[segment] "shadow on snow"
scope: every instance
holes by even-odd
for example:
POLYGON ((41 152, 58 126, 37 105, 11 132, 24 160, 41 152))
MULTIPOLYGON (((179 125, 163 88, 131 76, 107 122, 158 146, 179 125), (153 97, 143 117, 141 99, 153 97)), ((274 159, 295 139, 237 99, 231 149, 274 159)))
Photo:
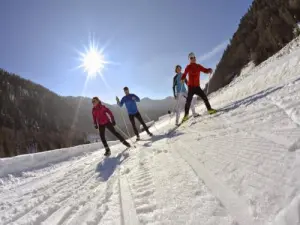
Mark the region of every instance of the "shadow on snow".
POLYGON ((124 161, 129 155, 125 154, 124 156, 124 154, 127 150, 127 149, 116 155, 118 156, 104 158, 104 160, 98 163, 97 167, 95 172, 98 172, 99 173, 98 178, 99 178, 103 181, 107 181, 113 174, 117 167, 123 163, 124 161))

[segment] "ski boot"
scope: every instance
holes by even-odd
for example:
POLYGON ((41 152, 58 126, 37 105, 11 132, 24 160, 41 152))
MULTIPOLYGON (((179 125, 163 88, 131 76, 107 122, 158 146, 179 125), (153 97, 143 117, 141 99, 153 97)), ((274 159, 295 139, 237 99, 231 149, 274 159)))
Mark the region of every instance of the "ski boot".
POLYGON ((187 115, 183 117, 182 122, 182 123, 186 122, 189 118, 188 119, 188 115, 187 115))
POLYGON ((201 115, 197 113, 192 116, 195 118, 196 118, 200 116, 201 115))
POLYGON ((213 114, 217 112, 217 110, 213 109, 212 109, 208 110, 209 115, 210 114, 213 114))
POLYGON ((127 147, 130 148, 131 146, 127 141, 123 141, 125 142, 121 142, 127 147))
POLYGON ((107 157, 111 155, 111 152, 108 146, 107 148, 106 146, 104 156, 108 156, 107 157))

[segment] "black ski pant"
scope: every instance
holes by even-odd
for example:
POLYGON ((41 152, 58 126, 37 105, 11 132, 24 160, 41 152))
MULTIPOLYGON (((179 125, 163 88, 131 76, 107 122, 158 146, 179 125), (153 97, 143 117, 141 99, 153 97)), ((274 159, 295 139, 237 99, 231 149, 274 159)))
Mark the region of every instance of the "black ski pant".
POLYGON ((195 87, 191 87, 190 85, 188 89, 188 93, 187 100, 185 106, 185 115, 186 117, 189 113, 190 106, 194 95, 200 96, 203 100, 206 106, 207 110, 208 110, 212 109, 207 97, 203 90, 199 87, 201 86, 195 87))
POLYGON ((148 129, 148 128, 143 120, 143 119, 138 111, 136 114, 129 115, 129 118, 133 128, 134 132, 137 137, 139 137, 139 134, 135 124, 135 118, 139 119, 138 120, 142 125, 143 126, 145 131, 149 134, 150 133, 148 129))
POLYGON ((113 125, 110 123, 108 124, 99 126, 99 131, 101 140, 105 149, 108 149, 108 145, 105 137, 105 132, 106 128, 114 135, 124 144, 128 143, 127 142, 115 129, 113 125))

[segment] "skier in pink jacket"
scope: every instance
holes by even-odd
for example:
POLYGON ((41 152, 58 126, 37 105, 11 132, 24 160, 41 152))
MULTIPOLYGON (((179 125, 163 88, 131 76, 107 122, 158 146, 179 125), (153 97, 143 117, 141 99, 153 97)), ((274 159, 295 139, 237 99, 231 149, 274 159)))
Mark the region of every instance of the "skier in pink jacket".
POLYGON ((93 106, 92 112, 94 123, 96 129, 99 129, 100 137, 104 147, 105 147, 105 156, 109 156, 111 153, 110 149, 108 146, 105 136, 105 130, 106 128, 113 134, 127 147, 131 147, 131 145, 115 130, 114 126, 116 125, 113 114, 112 113, 108 108, 103 105, 102 104, 98 97, 94 97, 92 100, 93 106))

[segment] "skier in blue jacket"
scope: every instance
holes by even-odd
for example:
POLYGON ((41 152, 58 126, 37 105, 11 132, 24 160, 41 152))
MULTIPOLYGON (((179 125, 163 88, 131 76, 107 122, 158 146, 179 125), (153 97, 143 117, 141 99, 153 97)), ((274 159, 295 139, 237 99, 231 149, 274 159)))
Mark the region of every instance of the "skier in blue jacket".
POLYGON ((149 134, 147 135, 152 136, 154 135, 150 132, 138 110, 136 102, 140 102, 140 98, 134 94, 131 94, 128 87, 124 87, 125 96, 120 101, 118 97, 116 97, 117 104, 121 107, 125 104, 126 107, 128 112, 130 121, 132 125, 134 132, 137 137, 137 141, 140 140, 140 137, 137 129, 135 123, 135 118, 137 118, 144 128, 144 130, 149 134))

